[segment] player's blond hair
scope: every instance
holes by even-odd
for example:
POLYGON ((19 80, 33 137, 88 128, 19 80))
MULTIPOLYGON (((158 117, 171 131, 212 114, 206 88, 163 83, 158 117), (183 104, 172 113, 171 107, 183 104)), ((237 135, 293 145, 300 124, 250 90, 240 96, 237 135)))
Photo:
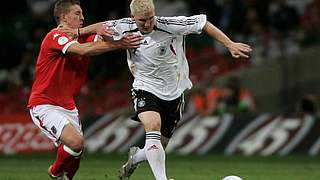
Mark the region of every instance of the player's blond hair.
POLYGON ((130 10, 132 15, 134 15, 138 13, 141 13, 146 12, 152 10, 156 9, 155 8, 154 5, 153 0, 132 0, 130 4, 130 10))

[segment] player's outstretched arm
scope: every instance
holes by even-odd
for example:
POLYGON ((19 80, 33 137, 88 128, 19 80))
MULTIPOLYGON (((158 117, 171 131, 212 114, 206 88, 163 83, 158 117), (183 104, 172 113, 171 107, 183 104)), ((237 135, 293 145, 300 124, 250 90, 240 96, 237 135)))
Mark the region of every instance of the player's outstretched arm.
POLYGON ((100 22, 98 23, 92 24, 81 28, 75 29, 65 26, 60 25, 59 24, 58 29, 66 34, 70 37, 72 38, 76 38, 80 36, 80 35, 97 34, 101 36, 102 37, 112 37, 113 33, 114 35, 114 31, 113 29, 108 27, 104 22, 100 22))
POLYGON ((213 24, 208 21, 207 21, 203 29, 207 34, 213 38, 214 38, 224 45, 229 51, 234 58, 249 58, 250 53, 252 50, 250 46, 246 44, 237 42, 234 42, 226 35, 219 29, 213 25, 213 24))
POLYGON ((99 22, 79 29, 79 34, 97 34, 103 37, 112 37, 114 34, 114 30, 108 26, 105 22, 99 22))
POLYGON ((93 24, 80 28, 80 34, 93 34, 98 33, 99 28, 103 27, 104 26, 103 22, 101 22, 93 24))
POLYGON ((128 33, 123 36, 120 40, 116 41, 105 41, 93 42, 83 43, 81 44, 77 42, 71 44, 67 50, 67 53, 71 53, 81 55, 89 56, 98 55, 106 52, 115 50, 120 49, 132 49, 139 48, 142 38, 141 36, 132 34, 133 33, 128 33))

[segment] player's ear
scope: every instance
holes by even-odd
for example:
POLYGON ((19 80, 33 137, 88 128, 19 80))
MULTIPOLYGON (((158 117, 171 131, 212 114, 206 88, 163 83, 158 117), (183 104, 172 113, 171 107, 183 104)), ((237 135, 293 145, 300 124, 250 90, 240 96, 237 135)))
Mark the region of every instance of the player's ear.
POLYGON ((66 21, 65 20, 66 16, 65 13, 61 13, 60 18, 59 16, 60 22, 66 21))

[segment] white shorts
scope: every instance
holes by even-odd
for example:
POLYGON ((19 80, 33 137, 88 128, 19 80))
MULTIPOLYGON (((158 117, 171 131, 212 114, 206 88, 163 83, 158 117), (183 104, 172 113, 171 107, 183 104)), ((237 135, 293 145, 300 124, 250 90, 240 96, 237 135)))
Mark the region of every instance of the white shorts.
POLYGON ((63 108, 59 106, 49 105, 37 105, 30 109, 30 114, 32 119, 36 126, 38 126, 45 135, 54 142, 55 146, 59 146, 60 142, 59 140, 64 126, 70 123, 82 136, 83 134, 81 124, 78 117, 78 111, 76 108, 72 110, 68 110, 63 108))

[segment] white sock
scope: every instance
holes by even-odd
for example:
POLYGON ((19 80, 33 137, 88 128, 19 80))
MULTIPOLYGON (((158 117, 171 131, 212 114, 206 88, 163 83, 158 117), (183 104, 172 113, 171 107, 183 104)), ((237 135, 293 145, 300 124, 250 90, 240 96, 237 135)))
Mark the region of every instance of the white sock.
POLYGON ((133 158, 133 162, 134 164, 147 160, 146 153, 145 155, 145 151, 144 147, 143 149, 138 148, 140 149, 135 153, 137 154, 134 154, 133 158))
POLYGON ((165 152, 162 145, 160 140, 161 136, 161 133, 157 131, 146 132, 146 141, 144 149, 145 150, 145 154, 146 156, 153 173, 156 179, 157 180, 167 180, 165 166, 165 152))

